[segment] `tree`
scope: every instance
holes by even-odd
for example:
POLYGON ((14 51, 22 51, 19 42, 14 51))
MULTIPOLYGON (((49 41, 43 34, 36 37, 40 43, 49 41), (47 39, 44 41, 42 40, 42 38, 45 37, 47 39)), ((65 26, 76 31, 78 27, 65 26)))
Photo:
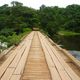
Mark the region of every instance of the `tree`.
POLYGON ((24 4, 16 1, 12 1, 11 3, 13 7, 17 7, 15 6, 20 7, 24 4))

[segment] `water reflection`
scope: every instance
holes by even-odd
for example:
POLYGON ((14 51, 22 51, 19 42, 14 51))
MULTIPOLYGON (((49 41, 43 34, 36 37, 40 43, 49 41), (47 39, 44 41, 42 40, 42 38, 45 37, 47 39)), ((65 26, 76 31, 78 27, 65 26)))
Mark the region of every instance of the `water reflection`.
POLYGON ((71 51, 69 50, 70 53, 79 60, 80 60, 80 51, 71 51))
POLYGON ((80 51, 80 35, 75 35, 77 36, 60 36, 60 43, 59 44, 63 45, 63 48, 65 48, 69 50, 73 50, 80 51))
POLYGON ((55 41, 59 46, 60 44, 60 47, 67 49, 69 52, 79 60, 80 60, 80 35, 74 35, 76 36, 72 35, 74 36, 68 36, 60 35, 62 36, 58 36, 53 39, 53 41, 55 41))

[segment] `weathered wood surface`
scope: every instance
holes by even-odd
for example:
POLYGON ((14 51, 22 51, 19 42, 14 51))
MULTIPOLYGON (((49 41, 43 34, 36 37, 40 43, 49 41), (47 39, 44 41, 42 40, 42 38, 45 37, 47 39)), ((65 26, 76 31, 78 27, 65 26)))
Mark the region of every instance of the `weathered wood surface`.
MULTIPOLYGON (((60 56, 60 54, 55 50, 54 46, 51 45, 50 42, 46 39, 46 37, 44 36, 40 32, 37 33, 39 34, 39 38, 40 38, 42 45, 42 46, 44 48, 43 50, 44 50, 45 54, 46 55, 46 53, 51 56, 50 56, 53 62, 52 67, 53 66, 54 69, 54 66, 53 65, 55 65, 55 67, 58 74, 59 74, 60 77, 59 78, 61 78, 61 80, 80 80, 80 77, 70 68, 70 66, 64 61, 63 58, 60 56), (43 44, 44 43, 44 44, 43 44), (46 51, 46 52, 45 51, 46 51), (47 52, 48 52, 48 53, 47 52)), ((52 78, 54 80, 53 74, 51 74, 52 75, 52 78)), ((48 64, 51 64, 47 60, 48 64)), ((49 68, 51 68, 50 65, 49 65, 49 68)), ((46 57, 46 59, 49 59, 46 57)), ((52 69, 49 70, 51 71, 52 69)), ((58 79, 57 80, 58 80, 58 79)))
POLYGON ((41 45, 41 44, 38 37, 37 32, 35 32, 33 40, 31 46, 29 53, 28 58, 26 62, 25 68, 22 76, 21 80, 51 80, 50 72, 49 71, 45 58, 41 45))
MULTIPOLYGON (((57 46, 56 43, 53 43, 53 47, 47 38, 42 34, 38 31, 34 31, 30 33, 16 48, 7 59, 0 67, 0 80, 80 80, 80 76, 79 76, 75 73, 74 69, 73 69, 66 63, 73 59, 68 60, 71 57, 67 57, 69 56, 69 54, 65 56, 60 56, 62 55, 61 52, 60 53, 58 52, 64 50, 63 49, 57 46)), ((76 61, 78 61, 74 58, 72 58, 76 61)), ((66 53, 64 54, 67 54, 67 52, 65 51, 66 53)), ((79 71, 78 73, 80 73, 79 71)), ((79 63, 78 64, 79 66, 79 63)))
MULTIPOLYGON (((14 79, 16 80, 20 78, 16 78, 17 79, 13 78, 13 76, 16 77, 16 75, 18 76, 17 74, 15 74, 15 71, 18 69, 19 71, 18 72, 20 72, 23 71, 24 68, 23 64, 21 64, 22 62, 23 61, 24 64, 25 61, 24 60, 23 57, 25 54, 28 55, 29 50, 31 45, 32 39, 34 34, 34 32, 31 33, 19 44, 19 46, 13 51, 13 53, 9 56, 9 58, 5 61, 2 66, 0 66, 0 80, 10 80, 10 79, 13 80, 14 79), (19 66, 19 65, 21 65, 19 66), (20 67, 18 68, 18 67, 20 67), (26 51, 27 50, 27 51, 26 51), (26 52, 25 51, 26 51, 26 52), (23 59, 23 60, 22 59, 23 59)), ((26 58, 27 58, 27 55, 26 58)), ((19 76, 20 76, 20 75, 19 76)))

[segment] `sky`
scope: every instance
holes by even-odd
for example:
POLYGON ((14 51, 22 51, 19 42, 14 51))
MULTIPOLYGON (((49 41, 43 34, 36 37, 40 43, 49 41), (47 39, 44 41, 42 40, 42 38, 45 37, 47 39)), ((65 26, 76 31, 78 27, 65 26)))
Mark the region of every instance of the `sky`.
POLYGON ((24 4, 24 6, 33 7, 31 8, 39 9, 39 7, 43 4, 47 6, 53 6, 66 7, 67 5, 76 4, 80 4, 80 0, 0 0, 0 6, 4 5, 5 4, 9 4, 13 1, 18 1, 24 4))

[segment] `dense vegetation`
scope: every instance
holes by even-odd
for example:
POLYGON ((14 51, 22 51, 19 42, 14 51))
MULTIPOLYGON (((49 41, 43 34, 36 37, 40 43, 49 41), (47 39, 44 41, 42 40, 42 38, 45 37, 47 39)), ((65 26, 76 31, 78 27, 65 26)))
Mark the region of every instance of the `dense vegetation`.
POLYGON ((75 5, 77 4, 70 5, 65 8, 60 8, 56 6, 54 7, 47 7, 44 5, 41 6, 39 10, 35 10, 35 9, 24 6, 23 5, 22 3, 16 1, 12 1, 14 2, 11 2, 12 6, 8 6, 8 4, 6 4, 2 6, 0 6, 0 38, 1 42, 7 42, 9 43, 8 46, 12 45, 16 42, 19 42, 20 38, 24 35, 23 34, 33 29, 33 27, 38 27, 42 30, 46 32, 50 37, 56 36, 65 32, 66 31, 72 33, 76 33, 74 34, 78 33, 79 35, 80 31, 80 5, 75 5))
POLYGON ((51 35, 57 34, 56 33, 60 30, 65 30, 75 32, 80 32, 80 5, 70 5, 65 8, 60 8, 56 6, 57 7, 47 7, 44 5, 42 5, 39 11, 41 17, 40 18, 42 28, 46 31, 51 35))
POLYGON ((70 5, 65 8, 60 8, 56 6, 54 7, 47 7, 44 5, 41 6, 39 11, 40 19, 40 23, 41 23, 40 25, 43 30, 47 33, 50 38, 51 38, 56 42, 62 46, 60 47, 63 47, 69 50, 80 50, 79 46, 80 48, 80 5, 72 4, 74 5, 70 5))
POLYGON ((22 36, 23 36, 28 32, 30 32, 33 26, 37 26, 36 23, 37 22, 38 24, 37 19, 36 13, 37 11, 31 8, 30 8, 23 6, 23 4, 19 2, 15 1, 14 1, 10 3, 13 5, 11 7, 6 4, 0 7, 0 41, 1 43, 0 44, 4 42, 7 42, 8 44, 8 46, 10 46, 14 44, 19 43, 22 36))

